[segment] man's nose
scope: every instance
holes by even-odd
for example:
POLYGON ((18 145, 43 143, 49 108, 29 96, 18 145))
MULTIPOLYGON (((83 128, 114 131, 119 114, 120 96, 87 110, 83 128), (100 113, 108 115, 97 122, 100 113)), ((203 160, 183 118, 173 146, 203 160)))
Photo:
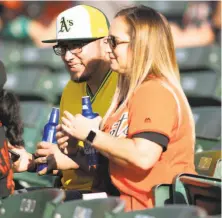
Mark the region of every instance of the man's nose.
POLYGON ((69 61, 74 58, 74 56, 67 48, 64 56, 64 59, 67 61, 69 61))

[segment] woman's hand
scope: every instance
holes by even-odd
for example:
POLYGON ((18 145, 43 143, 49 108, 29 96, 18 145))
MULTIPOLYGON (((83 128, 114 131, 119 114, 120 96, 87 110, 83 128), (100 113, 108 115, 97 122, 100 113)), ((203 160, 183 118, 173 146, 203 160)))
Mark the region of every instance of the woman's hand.
POLYGON ((59 147, 61 151, 67 155, 75 155, 78 150, 78 140, 75 138, 69 135, 62 130, 62 126, 60 123, 56 128, 57 131, 56 135, 58 147, 59 147))
POLYGON ((60 123, 58 126, 57 124, 56 131, 56 135, 57 143, 60 149, 65 149, 68 145, 68 141, 70 138, 68 134, 67 134, 63 131, 62 130, 62 126, 60 123))
POLYGON ((67 134, 73 137, 84 141, 88 135, 92 128, 93 129, 99 129, 99 128, 102 118, 99 116, 93 119, 90 119, 86 118, 80 114, 78 114, 74 116, 70 113, 67 110, 66 112, 65 110, 64 115, 62 118, 62 124, 61 126, 63 131, 67 134))

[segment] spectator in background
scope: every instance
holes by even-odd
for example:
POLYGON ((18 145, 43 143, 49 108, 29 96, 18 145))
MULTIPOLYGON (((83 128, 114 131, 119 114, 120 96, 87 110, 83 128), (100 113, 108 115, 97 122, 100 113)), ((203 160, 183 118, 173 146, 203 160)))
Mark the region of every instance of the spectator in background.
POLYGON ((50 1, 44 2, 45 1, 35 2, 11 1, 4 1, 0 3, 1 7, 2 7, 0 15, 0 30, 2 31, 1 35, 6 38, 11 38, 11 39, 27 41, 29 39, 38 47, 42 47, 48 44, 43 44, 41 41, 42 38, 46 38, 55 37, 56 26, 55 25, 56 20, 56 16, 62 11, 73 5, 73 1, 62 1, 54 2, 50 1), (38 7, 38 13, 36 11, 38 7))
MULTIPOLYGON (((88 119, 79 114, 74 116, 66 110, 62 116, 62 129, 64 133, 80 140, 85 140, 98 150, 103 155, 109 159, 109 168, 97 172, 109 172, 113 183, 121 193, 120 197, 126 201, 126 211, 150 208, 154 206, 154 201, 152 192, 152 188, 156 185, 163 183, 171 184, 175 176, 181 173, 195 173, 194 160, 194 153, 195 133, 193 116, 189 104, 180 84, 178 66, 177 66, 174 46, 170 28, 166 19, 154 10, 148 7, 142 6, 127 8, 118 12, 110 27, 108 39, 109 45, 107 49, 110 59, 111 69, 118 73, 118 83, 116 91, 110 107, 101 124, 101 130, 96 129, 100 121, 99 119, 88 119)), ((105 174, 99 174, 95 177, 95 182, 93 188, 97 189, 101 183, 96 180, 103 180, 105 174)), ((98 168, 103 168, 108 165, 101 164, 98 168)))
MULTIPOLYGON (((212 17, 215 17, 213 8, 214 4, 220 3, 218 2, 206 2, 202 1, 204 2, 188 2, 188 5, 186 10, 183 16, 182 23, 182 27, 177 24, 173 22, 170 23, 174 40, 175 45, 177 48, 184 47, 199 47, 209 45, 214 43, 216 38, 215 35, 213 22, 212 17)), ((217 23, 219 19, 220 20, 221 19, 217 18, 217 23)))
POLYGON ((6 91, 2 89, 4 84, 6 80, 6 76, 3 64, 4 63, 0 62, 0 197, 6 197, 14 192, 13 172, 8 148, 11 148, 20 146, 24 147, 24 143, 22 137, 23 131, 23 127, 20 115, 19 102, 15 95, 6 91))

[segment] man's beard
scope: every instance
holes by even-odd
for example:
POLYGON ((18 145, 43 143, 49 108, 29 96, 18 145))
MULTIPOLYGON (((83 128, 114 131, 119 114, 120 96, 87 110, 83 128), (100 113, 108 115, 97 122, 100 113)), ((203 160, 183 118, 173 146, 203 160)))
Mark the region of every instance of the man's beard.
POLYGON ((84 72, 80 77, 76 77, 74 76, 72 77, 71 75, 71 80, 76 83, 81 83, 86 82, 91 78, 91 74, 89 73, 84 74, 84 72))

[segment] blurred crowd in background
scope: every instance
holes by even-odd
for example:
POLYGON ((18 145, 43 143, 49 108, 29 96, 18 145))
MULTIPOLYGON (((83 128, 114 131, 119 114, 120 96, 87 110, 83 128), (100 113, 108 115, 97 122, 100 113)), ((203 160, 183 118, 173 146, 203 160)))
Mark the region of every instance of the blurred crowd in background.
POLYGON ((49 46, 40 42, 43 39, 52 38, 55 34, 55 19, 58 14, 67 8, 80 4, 87 4, 98 8, 105 12, 110 21, 118 10, 124 7, 134 4, 143 4, 155 8, 164 14, 170 21, 175 42, 176 47, 181 47, 202 46, 216 43, 220 45, 221 31, 221 1, 0 1, 0 36, 1 40, 7 39, 20 41, 22 43, 31 43, 37 47, 49 46))

